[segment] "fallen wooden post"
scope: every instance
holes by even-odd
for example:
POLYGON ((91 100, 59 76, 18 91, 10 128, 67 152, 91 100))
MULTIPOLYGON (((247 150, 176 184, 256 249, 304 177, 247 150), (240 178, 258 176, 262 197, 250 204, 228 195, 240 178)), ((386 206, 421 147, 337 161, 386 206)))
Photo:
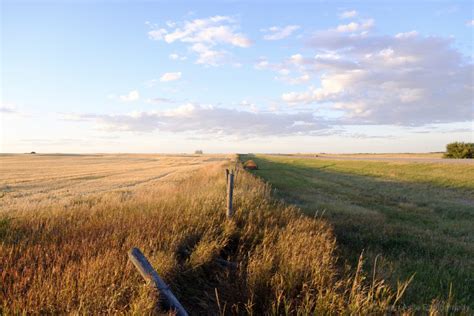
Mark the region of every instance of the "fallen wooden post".
POLYGON ((176 311, 176 315, 181 316, 188 316, 188 314, 184 308, 177 299, 163 280, 159 276, 147 259, 143 254, 138 248, 132 248, 128 254, 131 261, 137 269, 148 284, 152 284, 159 292, 162 297, 164 298, 164 302, 167 307, 176 311))
POLYGON ((233 200, 233 193, 234 179, 234 175, 235 174, 231 173, 229 175, 227 187, 227 210, 226 212, 227 218, 231 218, 233 215, 233 204, 232 206, 233 200))

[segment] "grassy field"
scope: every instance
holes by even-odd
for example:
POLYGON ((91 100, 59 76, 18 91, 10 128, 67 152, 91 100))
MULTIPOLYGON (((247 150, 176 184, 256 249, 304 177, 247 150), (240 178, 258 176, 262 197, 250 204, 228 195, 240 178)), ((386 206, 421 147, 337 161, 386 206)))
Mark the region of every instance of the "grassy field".
POLYGON ((399 302, 404 286, 394 288, 387 286, 381 278, 369 282, 360 265, 351 269, 340 266, 332 227, 324 220, 305 216, 296 208, 273 199, 268 185, 253 175, 242 171, 237 175, 234 199, 235 216, 231 221, 225 218, 225 186, 224 167, 234 164, 235 157, 210 156, 100 155, 1 155, 0 163, 0 314, 149 314, 155 311, 155 296, 128 260, 127 253, 131 247, 139 247, 192 315, 199 314, 351 314, 379 313, 401 308, 399 302), (219 258, 237 263, 237 269, 230 269, 218 263, 219 258))
POLYGON ((299 156, 303 155, 310 156, 316 156, 326 158, 334 158, 332 157, 341 158, 353 158, 376 159, 386 159, 384 158, 394 159, 439 159, 443 157, 443 153, 438 153, 367 153, 335 154, 325 153, 303 154, 288 154, 291 156, 299 156))
POLYGON ((272 184, 274 195, 298 206, 310 215, 317 213, 320 218, 326 219, 334 226, 335 234, 343 256, 353 265, 362 251, 372 267, 376 261, 378 275, 394 284, 399 280, 405 280, 415 275, 402 301, 415 307, 431 303, 434 298, 445 300, 457 306, 466 305, 474 308, 474 164, 463 164, 363 161, 319 159, 259 155, 255 157, 243 156, 243 160, 253 158, 260 168, 254 173, 272 184))

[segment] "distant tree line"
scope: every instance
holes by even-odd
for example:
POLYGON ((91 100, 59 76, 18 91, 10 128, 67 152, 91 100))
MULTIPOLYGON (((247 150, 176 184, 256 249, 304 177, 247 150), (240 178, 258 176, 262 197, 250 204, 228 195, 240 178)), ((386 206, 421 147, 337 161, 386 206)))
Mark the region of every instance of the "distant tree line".
POLYGON ((454 142, 449 144, 446 147, 446 151, 443 158, 467 159, 471 159, 474 158, 474 143, 454 142))

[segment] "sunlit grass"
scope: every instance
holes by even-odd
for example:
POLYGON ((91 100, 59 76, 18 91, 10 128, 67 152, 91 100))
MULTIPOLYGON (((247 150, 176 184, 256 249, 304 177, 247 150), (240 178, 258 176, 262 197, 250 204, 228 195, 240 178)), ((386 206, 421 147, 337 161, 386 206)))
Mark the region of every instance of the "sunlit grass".
POLYGON ((354 266, 360 253, 364 250, 371 264, 379 254, 380 276, 394 283, 415 275, 402 302, 418 306, 431 303, 433 299, 444 300, 453 299, 457 306, 470 305, 474 302, 474 234, 472 228, 474 224, 474 165, 430 163, 354 161, 268 156, 250 157, 257 162, 259 169, 255 173, 271 183, 277 196, 300 207, 308 214, 320 214, 334 225, 335 233, 343 254, 354 266))

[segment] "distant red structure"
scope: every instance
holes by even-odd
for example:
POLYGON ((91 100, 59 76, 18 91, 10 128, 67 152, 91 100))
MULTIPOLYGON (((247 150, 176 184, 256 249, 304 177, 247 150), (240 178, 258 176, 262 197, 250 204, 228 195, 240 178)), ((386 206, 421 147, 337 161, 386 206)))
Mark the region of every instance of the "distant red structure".
POLYGON ((257 170, 258 168, 257 164, 252 160, 249 160, 245 162, 243 166, 244 166, 245 169, 252 170, 257 170))

